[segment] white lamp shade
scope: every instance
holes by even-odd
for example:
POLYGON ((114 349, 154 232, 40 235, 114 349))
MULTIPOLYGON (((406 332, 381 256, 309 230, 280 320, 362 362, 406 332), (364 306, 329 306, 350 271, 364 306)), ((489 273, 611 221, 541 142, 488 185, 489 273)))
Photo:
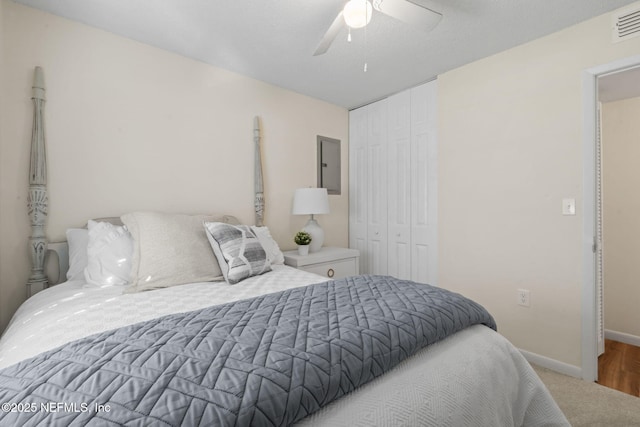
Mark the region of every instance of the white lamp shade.
POLYGON ((294 194, 292 214, 297 215, 329 214, 329 207, 328 194, 326 188, 302 188, 296 190, 294 194))

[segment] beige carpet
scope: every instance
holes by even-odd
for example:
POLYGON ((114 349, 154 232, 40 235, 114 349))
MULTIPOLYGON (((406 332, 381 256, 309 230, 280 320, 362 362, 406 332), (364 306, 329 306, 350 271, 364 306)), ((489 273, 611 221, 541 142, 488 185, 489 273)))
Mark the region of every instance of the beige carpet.
POLYGON ((546 386, 573 427, 588 426, 605 426, 609 427, 628 426, 640 426, 640 398, 633 396, 589 382, 557 373, 534 365, 535 370, 546 386))

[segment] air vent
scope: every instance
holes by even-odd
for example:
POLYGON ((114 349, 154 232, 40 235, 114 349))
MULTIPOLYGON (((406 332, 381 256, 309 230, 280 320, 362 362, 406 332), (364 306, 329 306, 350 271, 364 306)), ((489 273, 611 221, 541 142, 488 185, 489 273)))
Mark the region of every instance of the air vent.
POLYGON ((612 16, 613 25, 612 42, 618 42, 640 36, 640 9, 637 5, 632 8, 624 8, 614 12, 612 16))

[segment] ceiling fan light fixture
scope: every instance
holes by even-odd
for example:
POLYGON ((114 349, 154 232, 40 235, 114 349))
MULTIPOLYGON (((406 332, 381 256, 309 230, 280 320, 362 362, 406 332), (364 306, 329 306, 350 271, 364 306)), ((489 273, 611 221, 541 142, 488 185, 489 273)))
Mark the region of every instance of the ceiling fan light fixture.
POLYGON ((369 0, 349 0, 343 10, 343 16, 347 25, 352 28, 361 28, 365 26, 370 22, 372 14, 372 6, 369 0))

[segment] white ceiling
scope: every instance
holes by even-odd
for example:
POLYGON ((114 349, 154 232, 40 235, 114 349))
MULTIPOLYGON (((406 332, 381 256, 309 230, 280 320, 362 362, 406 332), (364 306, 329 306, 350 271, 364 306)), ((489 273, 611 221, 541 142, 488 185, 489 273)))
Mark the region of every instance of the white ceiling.
POLYGON ((327 53, 316 57, 311 55, 346 0, 48 0, 13 0, 40 9, 276 85, 348 108, 356 107, 416 85, 454 68, 559 30, 563 28, 634 2, 627 0, 410 0, 444 14, 441 23, 430 33, 423 33, 376 11, 371 22, 365 29, 352 30, 353 42, 347 43, 345 29, 337 38, 327 53), (369 65, 365 74, 363 67, 365 62, 369 65))

